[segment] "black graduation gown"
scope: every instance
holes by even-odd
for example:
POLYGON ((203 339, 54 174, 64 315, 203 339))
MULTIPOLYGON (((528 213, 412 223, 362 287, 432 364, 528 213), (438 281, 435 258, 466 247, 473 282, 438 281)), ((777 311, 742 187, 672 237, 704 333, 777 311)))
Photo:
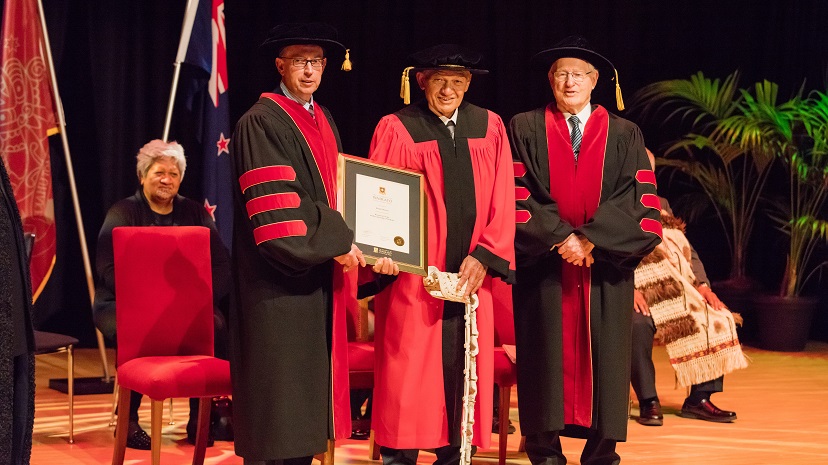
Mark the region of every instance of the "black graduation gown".
POLYGON ((0 236, 0 465, 21 463, 27 465, 30 461, 34 412, 34 346, 31 315, 31 286, 20 217, 5 167, 0 160, 0 236), (27 372, 29 391, 21 403, 13 396, 16 379, 13 360, 17 356, 22 356, 28 368, 27 372), (13 439, 21 440, 22 446, 18 457, 13 457, 13 439), (26 412, 25 418, 19 418, 21 412, 26 412))
POLYGON ((630 122, 610 113, 598 209, 587 223, 575 229, 560 218, 557 205, 550 195, 550 171, 544 107, 515 116, 510 123, 510 136, 515 164, 516 187, 528 189, 528 198, 518 194, 516 240, 517 279, 513 289, 517 355, 520 423, 523 434, 562 430, 565 435, 585 437, 588 431, 583 427, 564 424, 561 288, 561 257, 551 246, 565 239, 573 230, 580 231, 594 243, 590 290, 590 337, 592 352, 593 401, 591 427, 606 439, 626 440, 630 369, 631 315, 633 310, 634 268, 660 241, 658 234, 643 230, 640 223, 648 218, 658 221, 659 211, 641 204, 640 199, 643 194, 655 194, 655 185, 635 179, 643 171, 650 171, 640 130, 630 122))
MULTIPOLYGON (((329 207, 324 184, 312 153, 300 131, 286 111, 273 101, 263 97, 239 120, 231 141, 231 154, 235 181, 254 170, 272 167, 282 170, 284 180, 255 183, 242 192, 239 182, 234 187, 235 220, 232 257, 235 272, 230 315, 231 351, 231 370, 233 381, 235 450, 247 460, 270 460, 312 455, 325 450, 327 438, 333 437, 330 354, 334 257, 350 252, 353 235, 338 212, 329 207), (248 217, 246 204, 249 200, 283 193, 297 202, 295 207, 275 209, 248 217), (301 222, 308 228, 303 235, 291 235, 287 230, 279 232, 283 237, 256 243, 253 230, 258 226, 301 222)), ((336 146, 341 147, 337 130, 327 109, 315 103, 315 112, 324 111, 336 137, 336 146)))

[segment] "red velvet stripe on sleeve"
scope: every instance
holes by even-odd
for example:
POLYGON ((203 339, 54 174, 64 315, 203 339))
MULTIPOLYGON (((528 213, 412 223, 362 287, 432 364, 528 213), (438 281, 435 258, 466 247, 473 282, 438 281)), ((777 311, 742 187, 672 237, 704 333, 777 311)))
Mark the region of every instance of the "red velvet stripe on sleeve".
POLYGON ((239 183, 243 194, 251 186, 263 183, 277 181, 293 181, 297 178, 293 167, 286 165, 276 165, 256 168, 246 172, 239 177, 239 183))
POLYGON ((259 213, 272 210, 288 208, 295 208, 299 207, 300 203, 299 195, 295 192, 290 192, 286 193, 279 193, 266 195, 249 200, 246 205, 249 218, 259 213))
POLYGON ((532 216, 530 212, 526 210, 516 210, 516 223, 521 224, 527 223, 531 218, 532 216))
POLYGON ((527 170, 525 165, 521 162, 513 162, 513 166, 514 174, 516 178, 520 178, 524 176, 527 170))
POLYGON ((254 229, 253 234, 257 245, 269 240, 292 236, 304 236, 307 232, 307 225, 301 220, 292 220, 264 225, 254 229))
POLYGON ((524 187, 519 186, 515 188, 515 199, 518 200, 526 200, 530 197, 530 193, 528 189, 524 187))
POLYGON ((661 206, 659 198, 653 194, 643 194, 641 197, 640 202, 646 207, 658 210, 660 210, 661 206))
POLYGON ((640 183, 646 183, 656 185, 656 178, 654 172, 651 170, 638 170, 636 174, 636 180, 640 183))
POLYGON ((661 222, 653 219, 648 218, 644 218, 640 220, 640 226, 643 231, 655 234, 662 238, 662 227, 661 222))

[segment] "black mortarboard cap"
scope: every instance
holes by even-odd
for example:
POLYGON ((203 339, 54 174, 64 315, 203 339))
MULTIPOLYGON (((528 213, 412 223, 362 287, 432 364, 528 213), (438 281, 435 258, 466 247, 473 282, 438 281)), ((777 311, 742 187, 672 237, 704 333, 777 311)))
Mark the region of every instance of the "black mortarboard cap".
POLYGON ((349 71, 351 66, 349 58, 349 51, 343 44, 338 41, 338 35, 336 29, 325 23, 285 23, 273 27, 268 33, 267 37, 259 47, 262 52, 272 57, 277 57, 285 47, 292 45, 317 45, 323 48, 326 56, 343 50, 346 55, 345 62, 342 69, 349 71))
POLYGON ((408 75, 411 71, 434 70, 459 71, 467 71, 473 74, 487 74, 489 71, 480 67, 484 57, 479 53, 470 50, 455 44, 441 44, 418 51, 408 57, 414 65, 403 69, 400 97, 404 99, 405 104, 410 103, 410 87, 408 75))
POLYGON ((468 71, 473 74, 485 74, 490 71, 480 68, 483 58, 481 54, 462 47, 455 44, 440 44, 417 52, 408 56, 413 64, 412 69, 416 71, 428 69, 435 69, 468 71))
POLYGON ((551 48, 539 52, 531 58, 531 62, 542 65, 547 69, 557 60, 561 58, 577 58, 588 62, 600 71, 613 73, 616 84, 616 97, 618 109, 623 110, 624 106, 619 83, 618 82, 618 72, 610 60, 595 51, 584 37, 576 35, 572 35, 565 38, 557 43, 551 48))

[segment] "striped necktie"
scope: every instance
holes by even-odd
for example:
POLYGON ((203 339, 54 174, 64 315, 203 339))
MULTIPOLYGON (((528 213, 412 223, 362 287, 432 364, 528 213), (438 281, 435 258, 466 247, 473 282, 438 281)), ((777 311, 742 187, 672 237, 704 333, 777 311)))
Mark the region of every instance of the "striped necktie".
POLYGON ((579 126, 580 122, 579 118, 575 115, 572 115, 568 120, 572 125, 571 139, 572 147, 574 153, 575 161, 577 161, 580 149, 582 138, 582 134, 579 126))
POLYGON ((453 120, 449 120, 446 124, 446 125, 448 129, 451 134, 452 138, 454 138, 455 130, 455 124, 453 120))

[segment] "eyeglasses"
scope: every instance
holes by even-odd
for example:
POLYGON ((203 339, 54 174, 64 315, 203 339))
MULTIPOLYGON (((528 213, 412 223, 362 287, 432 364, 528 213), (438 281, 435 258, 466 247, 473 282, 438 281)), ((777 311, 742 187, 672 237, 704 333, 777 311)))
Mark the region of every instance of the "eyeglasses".
POLYGON ((309 64, 315 69, 321 69, 325 62, 326 58, 315 58, 309 59, 302 57, 297 57, 293 58, 289 57, 278 57, 284 60, 288 60, 294 68, 305 68, 309 64))
POLYGON ((575 83, 582 83, 587 75, 591 74, 594 70, 587 72, 579 72, 581 71, 574 72, 558 71, 552 74, 556 82, 564 82, 568 79, 569 75, 575 83))
POLYGON ((461 89, 465 87, 468 83, 468 79, 464 77, 460 76, 456 77, 435 75, 428 79, 428 84, 433 84, 441 88, 445 87, 447 83, 448 86, 454 89, 461 89))

